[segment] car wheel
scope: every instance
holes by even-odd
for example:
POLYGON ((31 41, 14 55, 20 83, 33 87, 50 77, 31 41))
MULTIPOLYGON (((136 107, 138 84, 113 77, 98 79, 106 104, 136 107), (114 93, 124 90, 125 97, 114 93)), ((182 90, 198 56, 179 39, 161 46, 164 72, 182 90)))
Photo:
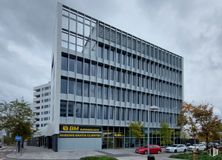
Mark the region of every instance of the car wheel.
POLYGON ((160 151, 159 150, 157 154, 160 154, 162 152, 160 151))
POLYGON ((177 153, 177 150, 174 150, 174 153, 177 153))
POLYGON ((148 153, 148 151, 145 151, 144 154, 147 155, 148 153))
POLYGON ((184 149, 184 153, 185 152, 188 150, 184 149))

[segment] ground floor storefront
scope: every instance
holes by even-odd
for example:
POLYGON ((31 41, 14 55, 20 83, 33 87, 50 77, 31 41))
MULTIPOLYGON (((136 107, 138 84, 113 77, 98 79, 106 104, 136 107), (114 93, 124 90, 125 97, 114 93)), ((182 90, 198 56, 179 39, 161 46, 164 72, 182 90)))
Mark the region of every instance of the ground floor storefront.
MULTIPOLYGON (((145 127, 143 130, 143 137, 137 138, 132 135, 131 130, 127 127, 118 127, 96 126, 89 126, 67 125, 60 125, 60 133, 56 135, 50 136, 43 136, 34 138, 28 142, 30 145, 39 146, 44 146, 52 149, 55 151, 68 151, 82 149, 95 149, 93 150, 107 149, 130 148, 147 145, 148 137, 147 130, 145 127)), ((158 133, 159 129, 157 128, 150 128, 150 132, 149 136, 150 140, 150 144, 156 144, 161 145, 161 138, 158 133)), ((179 137, 179 130, 175 130, 170 138, 172 143, 181 143, 181 139, 179 137)))

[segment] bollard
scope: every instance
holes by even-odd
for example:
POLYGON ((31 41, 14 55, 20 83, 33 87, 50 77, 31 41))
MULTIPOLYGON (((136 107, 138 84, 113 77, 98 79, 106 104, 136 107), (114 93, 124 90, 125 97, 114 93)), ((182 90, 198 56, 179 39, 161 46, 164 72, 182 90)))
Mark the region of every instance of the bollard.
POLYGON ((147 160, 155 160, 155 157, 153 155, 149 154, 148 153, 147 160))

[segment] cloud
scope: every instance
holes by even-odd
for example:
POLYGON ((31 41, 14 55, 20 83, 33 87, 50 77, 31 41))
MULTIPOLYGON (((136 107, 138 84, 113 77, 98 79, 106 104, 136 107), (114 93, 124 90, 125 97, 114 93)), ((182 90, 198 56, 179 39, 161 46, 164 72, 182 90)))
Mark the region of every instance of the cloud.
MULTIPOLYGON (((185 1, 167 0, 140 0, 142 1, 132 0, 125 1, 113 0, 108 1, 100 0, 82 0, 80 1, 66 0, 61 2, 66 4, 78 10, 123 30, 182 56, 184 57, 184 100, 190 102, 194 101, 199 103, 208 102, 215 105, 217 110, 221 110, 222 96, 222 91, 220 87, 222 76, 222 21, 220 20, 222 16, 222 2, 218 0, 213 1, 203 0, 189 0, 185 1)), ((2 0, 0 2, 0 65, 0 79, 1 83, 0 88, 0 97, 10 99, 14 97, 25 96, 31 103, 32 99, 32 87, 39 84, 50 81, 50 71, 53 31, 54 20, 55 16, 56 1, 50 0, 41 0, 37 1, 31 0, 16 0, 12 1, 2 0)))

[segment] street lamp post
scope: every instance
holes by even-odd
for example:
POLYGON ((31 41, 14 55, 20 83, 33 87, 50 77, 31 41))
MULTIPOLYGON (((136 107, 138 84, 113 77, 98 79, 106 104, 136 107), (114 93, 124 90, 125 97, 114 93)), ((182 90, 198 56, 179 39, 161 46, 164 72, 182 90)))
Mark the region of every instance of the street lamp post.
POLYGON ((150 144, 150 136, 149 138, 150 130, 150 125, 149 127, 150 123, 150 111, 158 111, 159 109, 159 107, 157 106, 150 106, 148 110, 148 116, 147 129, 148 130, 147 137, 148 138, 147 143, 148 152, 147 153, 149 157, 150 153, 150 148, 148 148, 150 144))

